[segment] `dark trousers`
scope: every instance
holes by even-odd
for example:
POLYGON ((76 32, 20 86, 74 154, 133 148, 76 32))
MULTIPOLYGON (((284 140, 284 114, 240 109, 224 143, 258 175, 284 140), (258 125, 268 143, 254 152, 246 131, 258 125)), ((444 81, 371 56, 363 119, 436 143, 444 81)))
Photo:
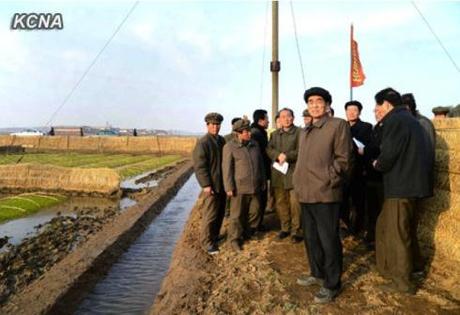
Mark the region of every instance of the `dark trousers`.
POLYGON ((340 288, 343 260, 342 246, 339 234, 339 221, 340 203, 314 203, 316 204, 301 203, 302 221, 302 225, 304 233, 304 240, 310 266, 311 275, 317 278, 324 279, 324 287, 334 290, 340 288))
MULTIPOLYGON (((258 225, 257 227, 261 227, 263 225, 263 221, 268 200, 268 190, 266 189, 260 192, 260 211, 258 225)), ((267 185, 268 187, 268 182, 267 185)))
POLYGON ((200 197, 203 201, 201 208, 202 214, 201 231, 200 235, 201 243, 202 247, 206 250, 212 245, 217 242, 219 234, 222 224, 225 212, 226 195, 222 193, 217 193, 210 195, 208 195, 202 192, 200 197))
POLYGON ((231 198, 230 205, 230 211, 228 237, 230 241, 240 241, 244 238, 250 237, 252 233, 256 229, 259 222, 260 208, 260 193, 255 194, 237 194, 231 198))
POLYGON ((383 203, 384 198, 383 191, 383 183, 380 181, 368 181, 366 184, 366 222, 365 226, 366 230, 366 241, 371 242, 375 242, 375 230, 377 219, 381 211, 383 203))
POLYGON ((350 183, 345 186, 343 192, 343 201, 341 205, 341 212, 340 217, 347 227, 350 232, 354 234, 358 234, 364 228, 365 218, 365 182, 364 177, 360 176, 355 176, 350 183))
POLYGON ((413 243, 417 241, 414 232, 416 225, 415 214, 415 200, 411 199, 397 198, 389 198, 384 200, 383 208, 377 220, 376 233, 376 258, 377 268, 380 273, 392 279, 400 289, 405 290, 411 287, 410 280, 410 274, 413 269, 414 250, 419 248, 413 243))

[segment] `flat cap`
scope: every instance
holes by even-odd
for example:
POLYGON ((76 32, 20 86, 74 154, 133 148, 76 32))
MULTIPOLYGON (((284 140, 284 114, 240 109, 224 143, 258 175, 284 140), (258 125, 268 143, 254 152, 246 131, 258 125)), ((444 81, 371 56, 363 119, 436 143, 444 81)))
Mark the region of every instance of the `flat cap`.
POLYGON ((303 117, 311 117, 310 113, 309 113, 308 109, 305 109, 303 112, 303 117))
POLYGON ((308 98, 311 96, 321 96, 324 100, 327 103, 331 104, 332 102, 332 98, 330 94, 326 89, 319 87, 313 87, 311 88, 306 90, 304 94, 304 99, 307 104, 308 102, 308 98))
POLYGON ((244 130, 250 130, 250 121, 246 119, 238 119, 232 126, 232 131, 237 132, 241 132, 244 130))
POLYGON ((224 119, 222 115, 218 113, 214 112, 211 112, 206 115, 204 120, 205 120, 206 123, 221 124, 224 119))
POLYGON ((362 111, 363 107, 361 103, 359 101, 354 100, 346 102, 344 107, 346 110, 348 106, 355 106, 360 110, 358 111, 362 111))

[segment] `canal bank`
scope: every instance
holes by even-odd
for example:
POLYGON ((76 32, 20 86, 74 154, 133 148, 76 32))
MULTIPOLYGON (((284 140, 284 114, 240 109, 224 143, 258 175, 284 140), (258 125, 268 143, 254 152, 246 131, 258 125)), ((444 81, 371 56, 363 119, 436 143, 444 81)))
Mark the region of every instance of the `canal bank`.
POLYGON ((136 205, 127 209, 102 226, 100 230, 93 234, 88 236, 88 240, 82 244, 48 270, 37 280, 33 282, 20 292, 12 297, 0 310, 1 314, 18 314, 69 313, 72 307, 76 307, 78 302, 94 285, 129 246, 145 229, 148 225, 162 210, 192 173, 191 163, 187 162, 179 166, 176 171, 162 181, 160 185, 141 198, 136 205))

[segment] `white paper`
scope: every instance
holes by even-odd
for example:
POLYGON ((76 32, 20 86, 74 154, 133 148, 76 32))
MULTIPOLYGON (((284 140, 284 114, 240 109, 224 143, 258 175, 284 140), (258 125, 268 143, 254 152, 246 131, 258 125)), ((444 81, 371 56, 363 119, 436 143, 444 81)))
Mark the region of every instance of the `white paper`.
POLYGON ((283 174, 285 175, 287 174, 289 165, 288 162, 285 161, 283 164, 277 163, 279 162, 274 162, 273 164, 273 168, 277 170, 283 174))
POLYGON ((353 138, 354 143, 357 145, 358 149, 361 149, 365 147, 365 145, 361 142, 355 138, 353 138))

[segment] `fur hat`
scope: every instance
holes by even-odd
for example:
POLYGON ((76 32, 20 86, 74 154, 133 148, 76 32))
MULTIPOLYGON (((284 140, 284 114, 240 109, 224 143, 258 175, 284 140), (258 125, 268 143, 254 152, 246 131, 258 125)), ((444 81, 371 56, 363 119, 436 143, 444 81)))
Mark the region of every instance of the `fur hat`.
POLYGON ((237 132, 241 132, 244 130, 250 130, 250 121, 246 119, 243 118, 236 121, 232 126, 232 131, 237 132))
POLYGON ((324 101, 330 105, 332 102, 332 98, 330 94, 326 89, 319 87, 313 87, 311 88, 306 90, 304 94, 304 99, 307 104, 308 102, 308 98, 311 96, 321 96, 324 100, 324 101))
POLYGON ((211 112, 206 115, 204 120, 205 120, 206 123, 221 124, 224 119, 222 115, 218 113, 214 112, 211 112))

